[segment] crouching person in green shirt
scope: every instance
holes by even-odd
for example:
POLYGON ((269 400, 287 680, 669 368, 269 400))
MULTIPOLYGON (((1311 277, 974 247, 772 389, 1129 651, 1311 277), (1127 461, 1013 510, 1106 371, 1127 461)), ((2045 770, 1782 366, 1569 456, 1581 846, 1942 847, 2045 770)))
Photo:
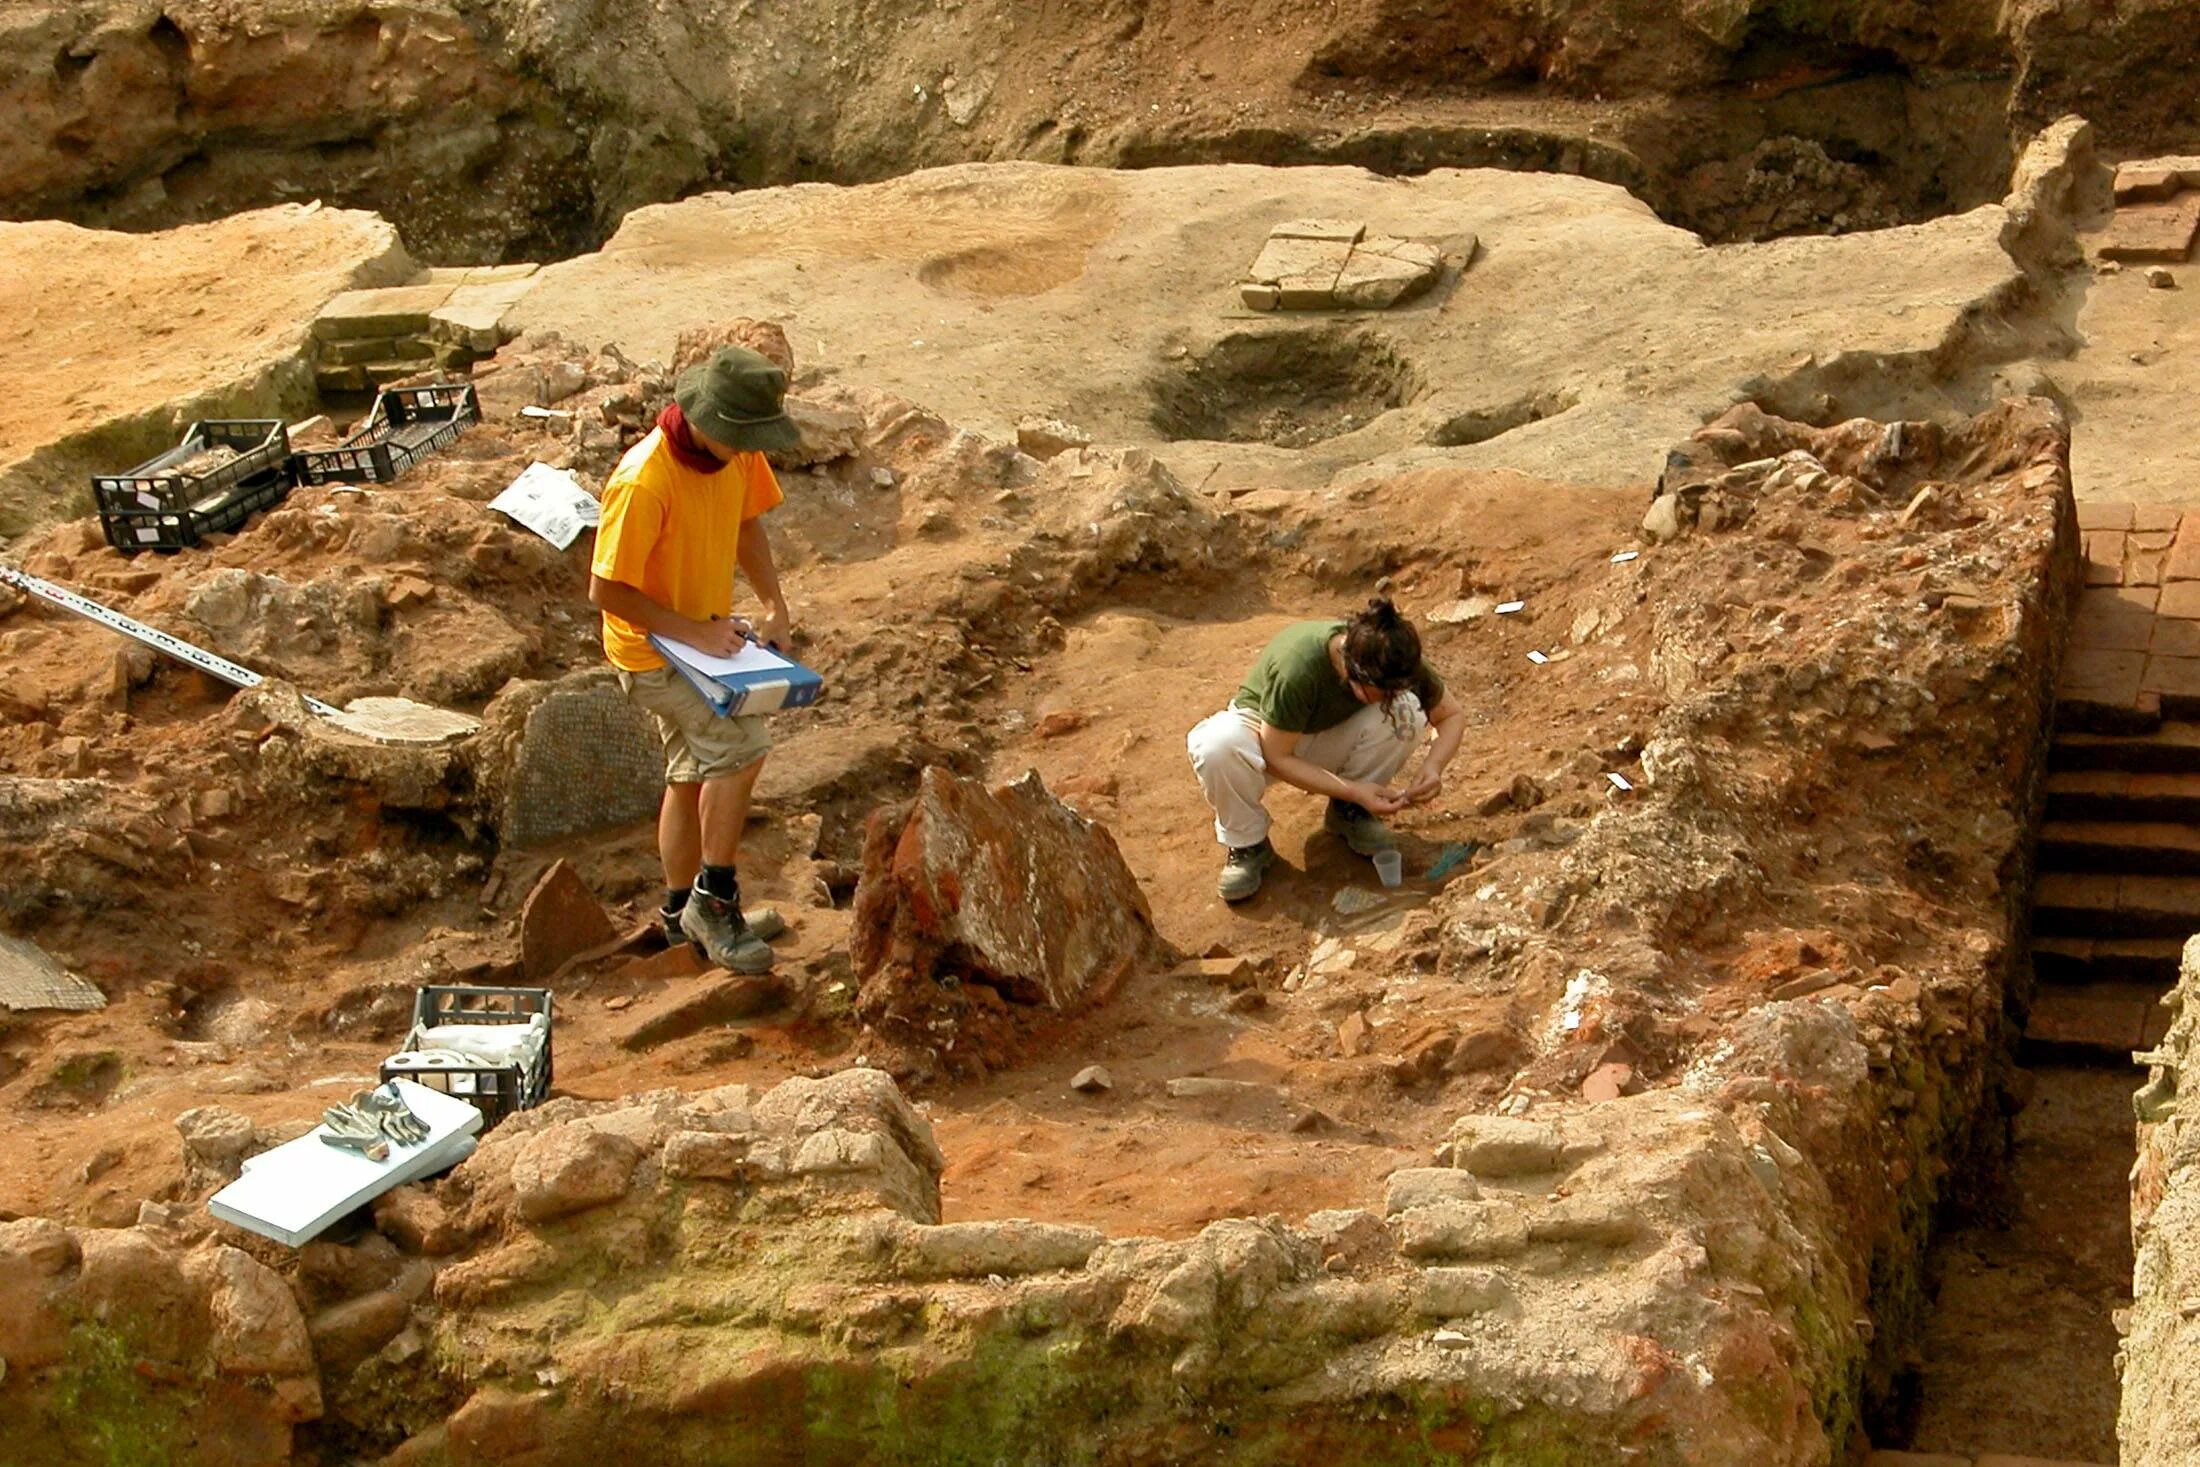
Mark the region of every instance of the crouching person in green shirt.
POLYGON ((1349 621, 1306 621, 1286 627, 1269 642, 1227 708, 1198 724, 1188 736, 1188 751, 1204 795, 1215 813, 1217 837, 1227 852, 1217 891, 1226 902, 1243 901, 1256 893, 1276 856, 1267 838, 1271 820, 1263 804, 1268 785, 1278 780, 1329 799, 1323 826, 1363 857, 1396 847, 1396 839, 1378 818, 1434 798, 1465 731, 1464 712, 1422 656, 1419 634, 1387 598, 1377 598, 1349 621), (1395 790, 1389 784, 1431 725, 1437 736, 1411 782, 1395 790))

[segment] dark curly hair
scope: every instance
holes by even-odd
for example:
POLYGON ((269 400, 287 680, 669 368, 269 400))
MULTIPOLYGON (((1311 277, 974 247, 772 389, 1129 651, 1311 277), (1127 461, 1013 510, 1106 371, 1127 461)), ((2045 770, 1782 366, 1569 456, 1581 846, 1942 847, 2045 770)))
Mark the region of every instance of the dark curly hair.
POLYGON ((1345 624, 1343 654, 1347 675, 1351 680, 1382 692, 1385 705, 1416 682, 1422 662, 1422 647, 1418 632, 1387 597, 1376 597, 1345 624))

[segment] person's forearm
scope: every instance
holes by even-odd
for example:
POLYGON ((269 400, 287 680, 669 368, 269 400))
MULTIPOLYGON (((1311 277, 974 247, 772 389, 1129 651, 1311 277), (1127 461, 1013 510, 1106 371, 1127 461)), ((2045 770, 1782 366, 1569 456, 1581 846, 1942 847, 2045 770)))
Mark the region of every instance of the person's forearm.
POLYGON ((743 526, 737 553, 737 564, 761 603, 769 609, 785 614, 786 602, 779 582, 767 532, 760 518, 751 520, 743 526))
POLYGON ((1355 798, 1353 785, 1338 775, 1309 762, 1294 754, 1269 757, 1265 760, 1269 776, 1310 793, 1348 801, 1355 798))
POLYGON ((1435 739, 1424 761, 1424 770, 1439 771, 1445 768, 1457 752, 1462 742, 1466 727, 1466 720, 1463 714, 1458 714, 1433 724, 1435 739))
POLYGON ((692 643, 699 624, 693 619, 680 614, 658 602, 637 588, 625 583, 591 576, 590 601, 601 610, 648 632, 692 643))

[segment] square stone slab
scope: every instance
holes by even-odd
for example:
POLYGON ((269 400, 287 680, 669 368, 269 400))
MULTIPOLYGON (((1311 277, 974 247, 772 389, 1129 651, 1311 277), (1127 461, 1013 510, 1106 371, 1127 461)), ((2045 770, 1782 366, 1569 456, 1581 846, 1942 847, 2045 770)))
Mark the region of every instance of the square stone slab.
POLYGON ((324 341, 384 338, 423 334, 428 330, 430 315, 445 304, 456 288, 450 285, 420 285, 345 292, 333 298, 318 314, 312 326, 312 335, 324 341))
POLYGON ((1285 222, 1274 227, 1269 234, 1271 239, 1296 239, 1341 242, 1348 245, 1361 241, 1365 231, 1365 224, 1355 221, 1328 219, 1303 219, 1285 222))
POLYGON ((1305 283, 1318 282, 1325 292, 1332 289, 1353 248, 1347 241, 1270 238, 1248 272, 1248 278, 1252 283, 1283 286, 1287 281, 1305 283))
POLYGON ((2200 235, 2200 194, 2162 202, 2120 206, 2097 252, 2101 258, 2129 262, 2182 263, 2189 257, 2196 235, 2200 235))

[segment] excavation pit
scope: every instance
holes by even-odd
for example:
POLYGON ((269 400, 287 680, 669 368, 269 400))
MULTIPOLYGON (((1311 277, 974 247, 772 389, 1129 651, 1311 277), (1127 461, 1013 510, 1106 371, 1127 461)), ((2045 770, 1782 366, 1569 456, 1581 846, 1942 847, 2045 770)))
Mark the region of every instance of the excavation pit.
POLYGON ((1319 327, 1296 327, 1228 335, 1204 352, 1161 368, 1152 376, 1154 430, 1167 440, 1265 444, 1300 450, 1357 431, 1388 412, 1412 402, 1420 393, 1419 374, 1378 333, 1319 327))

